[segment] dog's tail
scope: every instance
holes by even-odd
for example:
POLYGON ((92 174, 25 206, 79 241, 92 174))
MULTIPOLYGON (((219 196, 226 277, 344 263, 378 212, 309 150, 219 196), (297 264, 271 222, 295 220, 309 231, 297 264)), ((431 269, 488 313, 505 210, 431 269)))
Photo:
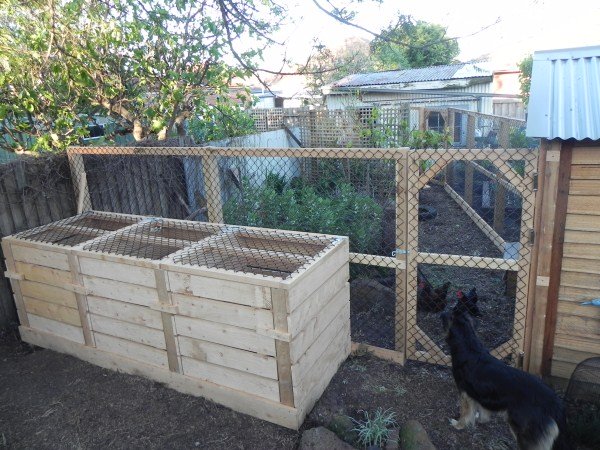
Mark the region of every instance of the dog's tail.
POLYGON ((563 413, 562 417, 558 418, 558 421, 552 421, 555 426, 557 426, 559 433, 554 442, 554 444, 552 447, 553 450, 570 450, 573 448, 570 444, 571 441, 568 435, 567 425, 566 420, 563 413))

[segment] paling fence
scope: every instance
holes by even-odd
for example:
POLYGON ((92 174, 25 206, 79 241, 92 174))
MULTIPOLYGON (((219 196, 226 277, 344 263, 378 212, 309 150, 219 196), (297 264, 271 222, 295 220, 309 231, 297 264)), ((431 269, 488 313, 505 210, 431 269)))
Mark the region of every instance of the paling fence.
MULTIPOLYGON (((0 165, 0 238, 73 215, 76 211, 68 162, 65 154, 45 157, 18 157, 0 165)), ((18 322, 9 280, 0 274, 0 329, 13 325, 18 322)), ((5 269, 2 251, 0 248, 0 268, 3 275, 5 269)))
POLYGON ((470 149, 412 150, 405 148, 268 148, 164 147, 100 148, 80 147, 68 151, 79 210, 97 210, 293 230, 348 235, 350 239, 351 334, 354 342, 368 345, 376 354, 399 360, 412 359, 440 364, 449 363, 438 312, 462 300, 474 314, 481 339, 495 354, 517 365, 524 347, 529 273, 531 254, 537 154, 536 149, 470 149))

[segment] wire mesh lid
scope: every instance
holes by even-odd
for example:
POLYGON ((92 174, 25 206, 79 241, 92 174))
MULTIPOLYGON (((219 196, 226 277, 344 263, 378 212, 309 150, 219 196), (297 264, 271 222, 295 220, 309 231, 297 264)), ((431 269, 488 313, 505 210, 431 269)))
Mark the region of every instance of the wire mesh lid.
POLYGON ((230 226, 220 234, 182 251, 173 256, 172 260, 176 264, 222 269, 242 273, 266 276, 285 280, 309 266, 319 256, 334 246, 340 239, 335 237, 314 235, 298 232, 285 232, 277 230, 244 228, 230 226))
POLYGON ((81 214, 45 225, 27 230, 16 234, 13 237, 25 240, 58 245, 63 246, 75 246, 103 235, 118 230, 136 223, 142 219, 141 217, 120 214, 108 213, 93 211, 88 211, 81 214))
POLYGON ((172 220, 160 218, 144 218, 137 225, 125 228, 117 232, 84 245, 83 249, 86 250, 117 255, 130 256, 144 259, 159 260, 184 248, 220 232, 225 226, 198 222, 172 220))

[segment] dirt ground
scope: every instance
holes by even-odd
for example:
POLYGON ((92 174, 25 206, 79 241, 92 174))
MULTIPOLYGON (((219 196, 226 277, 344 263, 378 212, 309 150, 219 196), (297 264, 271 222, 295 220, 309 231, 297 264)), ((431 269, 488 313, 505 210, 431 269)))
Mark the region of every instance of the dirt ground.
MULTIPOLYGON (((0 341, 0 447, 19 448, 111 448, 294 449, 298 445, 300 433, 234 412, 204 399, 181 394, 158 383, 138 377, 102 369, 69 356, 19 343, 13 338, 4 336, 0 341)), ((333 414, 339 413, 360 419, 360 410, 374 411, 378 408, 390 408, 397 413, 399 424, 411 419, 420 420, 438 449, 514 449, 513 441, 505 423, 498 418, 473 430, 459 432, 450 427, 447 419, 458 415, 457 392, 448 369, 423 364, 409 363, 404 367, 365 355, 348 359, 343 365, 305 422, 303 429, 328 424, 333 414)))
MULTIPOLYGON (((451 283, 447 298, 449 304, 455 303, 457 290, 469 291, 473 286, 477 290, 482 317, 477 320, 477 330, 484 344, 490 348, 494 348, 507 341, 512 333, 515 299, 515 287, 506 290, 505 271, 454 267, 441 265, 419 264, 420 268, 431 283, 436 287, 447 281, 451 283)), ((420 205, 428 205, 436 208, 437 214, 433 220, 420 221, 419 232, 419 250, 425 252, 500 258, 504 256, 491 241, 475 224, 441 186, 433 184, 420 192, 420 205)), ((351 285, 351 303, 352 337, 354 341, 392 349, 395 343, 395 277, 390 269, 377 270, 354 264, 359 270, 358 277, 367 279, 352 280, 351 285)), ((417 313, 417 324, 443 349, 445 344, 438 313, 419 311, 417 313)))

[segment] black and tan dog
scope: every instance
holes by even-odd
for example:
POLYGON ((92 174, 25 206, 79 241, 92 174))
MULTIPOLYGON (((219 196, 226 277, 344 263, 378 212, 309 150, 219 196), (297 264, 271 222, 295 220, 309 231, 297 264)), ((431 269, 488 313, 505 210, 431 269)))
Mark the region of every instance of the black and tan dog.
POLYGON ((459 302, 453 309, 442 314, 442 322, 447 334, 446 340, 450 348, 452 361, 452 372, 460 394, 460 416, 458 420, 450 419, 451 424, 457 429, 462 429, 477 422, 486 422, 494 411, 504 414, 521 450, 570 449, 566 435, 566 423, 563 405, 555 393, 538 378, 508 365, 492 356, 476 335, 468 310, 459 302))

